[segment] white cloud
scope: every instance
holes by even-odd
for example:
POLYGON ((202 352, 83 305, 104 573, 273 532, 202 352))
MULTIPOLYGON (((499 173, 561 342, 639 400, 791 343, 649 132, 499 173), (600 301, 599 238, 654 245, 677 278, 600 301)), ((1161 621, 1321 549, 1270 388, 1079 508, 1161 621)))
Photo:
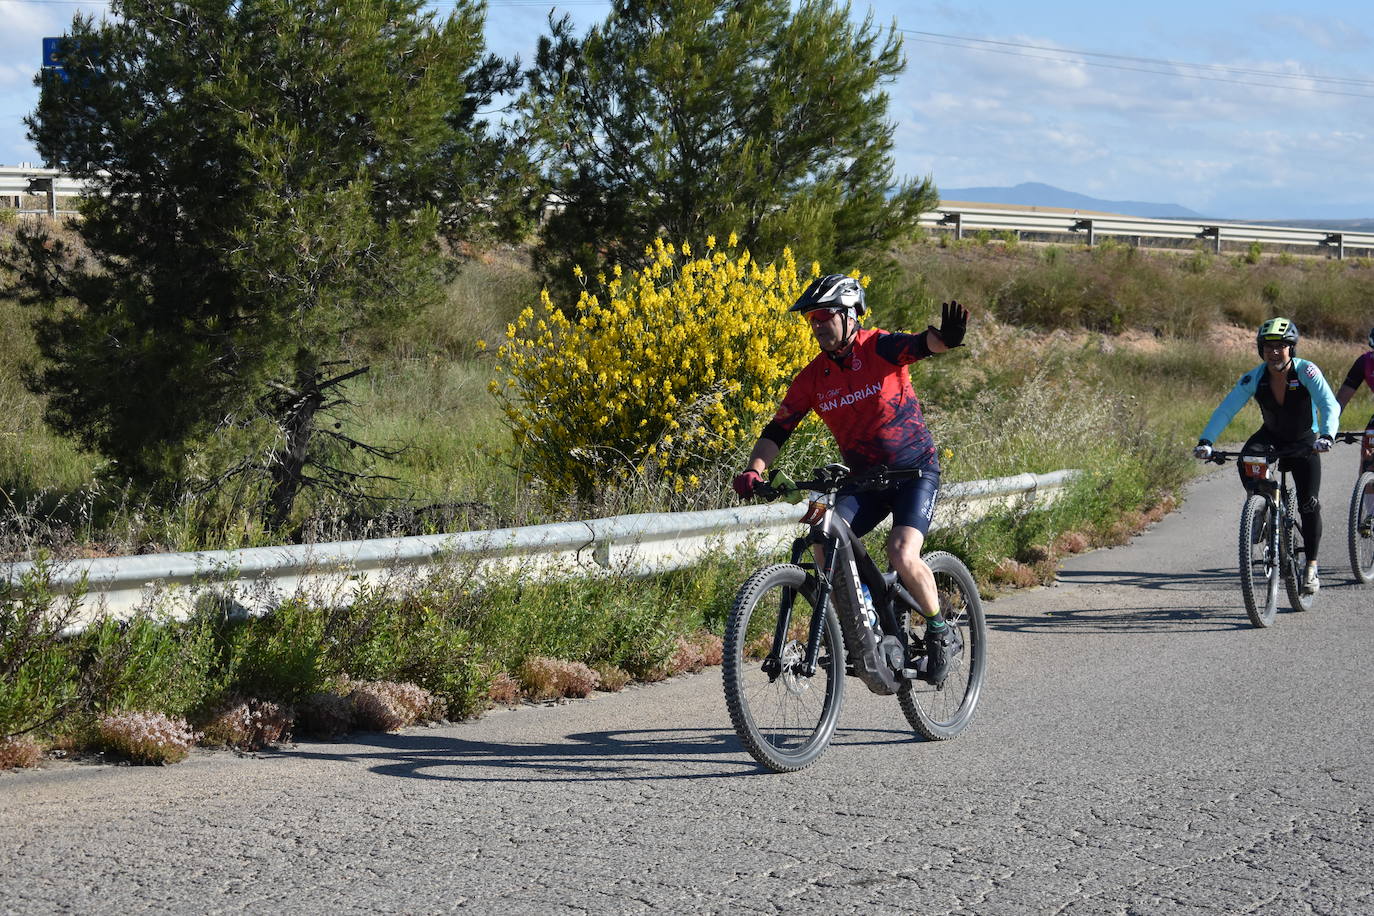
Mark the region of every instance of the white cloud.
POLYGON ((32 82, 38 67, 25 67, 10 60, 0 64, 0 94, 7 94, 13 90, 16 94, 26 94, 26 90, 32 88, 32 82))
POLYGON ((1289 16, 1264 16, 1260 21, 1260 26, 1281 36, 1300 35, 1319 49, 1341 53, 1356 53, 1368 51, 1373 43, 1368 33, 1361 27, 1341 19, 1323 18, 1319 15, 1289 16))

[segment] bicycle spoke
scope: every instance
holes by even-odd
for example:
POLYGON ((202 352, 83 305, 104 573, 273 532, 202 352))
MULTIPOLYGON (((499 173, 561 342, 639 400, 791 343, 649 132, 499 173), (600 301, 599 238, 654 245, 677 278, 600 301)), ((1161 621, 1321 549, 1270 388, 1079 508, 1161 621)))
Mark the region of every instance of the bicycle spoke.
MULTIPOLYGON (((966 568, 951 555, 937 551, 925 558, 935 575, 942 612, 948 625, 954 628, 957 648, 944 681, 937 686, 921 680, 908 682, 897 695, 909 723, 923 736, 932 740, 944 740, 958 735, 971 720, 979 698, 987 664, 986 624, 976 586, 966 568)), ((908 639, 920 641, 925 633, 923 620, 914 625, 908 620, 908 639)))
POLYGON ((727 704, 736 731, 749 753, 761 764, 778 772, 803 768, 823 753, 834 731, 843 690, 842 649, 833 615, 828 613, 821 627, 820 664, 811 676, 802 671, 811 616, 818 612, 801 568, 789 564, 770 567, 755 574, 743 585, 731 611, 727 629, 723 672, 727 704), (770 676, 767 655, 774 640, 783 606, 791 606, 787 639, 777 652, 779 670, 770 676))

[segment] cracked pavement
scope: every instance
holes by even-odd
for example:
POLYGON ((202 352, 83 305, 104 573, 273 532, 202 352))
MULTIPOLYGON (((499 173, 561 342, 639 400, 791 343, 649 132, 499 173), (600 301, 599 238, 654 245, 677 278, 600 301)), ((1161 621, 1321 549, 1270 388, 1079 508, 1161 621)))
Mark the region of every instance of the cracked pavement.
POLYGON ((1344 508, 1353 479, 1353 451, 1338 449, 1325 462, 1324 588, 1316 608, 1305 615, 1282 610, 1274 628, 1253 630, 1244 616, 1235 571, 1235 533, 1241 497, 1231 469, 1216 471, 1191 488, 1183 508, 1125 546, 1069 560, 1057 585, 988 601, 993 657, 978 716, 964 736, 934 744, 914 738, 894 700, 873 696, 851 679, 835 741, 818 763, 796 775, 765 774, 744 752, 731 730, 717 669, 589 700, 495 712, 475 722, 287 746, 255 755, 202 751, 166 769, 67 764, 0 776, 0 913, 231 912, 274 910, 296 913, 642 913, 651 911, 978 914, 1344 914, 1374 911, 1373 692, 1367 661, 1374 643, 1373 589, 1355 586, 1345 568, 1344 508))

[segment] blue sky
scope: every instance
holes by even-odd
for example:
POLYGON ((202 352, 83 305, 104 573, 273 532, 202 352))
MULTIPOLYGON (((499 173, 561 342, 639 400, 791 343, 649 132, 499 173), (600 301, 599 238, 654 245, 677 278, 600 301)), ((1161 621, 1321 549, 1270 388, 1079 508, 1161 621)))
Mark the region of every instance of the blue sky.
MULTIPOLYGON (((1242 219, 1374 217, 1374 5, 1367 2, 1154 2, 1140 5, 1088 2, 853 2, 853 12, 902 29, 909 66, 890 87, 890 118, 896 126, 896 168, 900 174, 933 177, 938 187, 1002 186, 1034 181, 1101 198, 1178 204, 1212 217, 1242 219)), ((20 120, 36 103, 31 78, 39 63, 41 37, 61 34, 77 10, 99 14, 105 5, 61 0, 0 0, 0 165, 37 160, 20 120)), ((572 15, 580 30, 606 17, 606 0, 489 0, 487 36, 491 51, 528 60, 551 7, 572 15)))

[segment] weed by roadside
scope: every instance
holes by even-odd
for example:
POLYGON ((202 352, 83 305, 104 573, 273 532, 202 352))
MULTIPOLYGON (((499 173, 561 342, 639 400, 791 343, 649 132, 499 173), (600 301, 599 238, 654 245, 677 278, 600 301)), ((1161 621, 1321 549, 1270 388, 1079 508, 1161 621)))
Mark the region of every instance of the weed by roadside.
POLYGON ((58 747, 76 754, 103 751, 132 762, 162 764, 183 759, 193 744, 254 750, 297 736, 332 739, 358 729, 390 731, 422 722, 471 718, 494 706, 586 696, 594 690, 619 690, 632 681, 653 681, 720 662, 719 627, 740 577, 757 556, 719 555, 699 569, 649 577, 609 576, 600 581, 530 581, 518 576, 479 583, 463 563, 448 564, 420 581, 403 575, 363 589, 355 601, 340 603, 323 594, 288 595, 269 615, 236 620, 209 606, 188 620, 169 621, 150 608, 125 621, 102 619, 73 635, 62 635, 71 618, 68 605, 55 596, 45 567, 0 595, 0 662, 12 675, 0 680, 0 768, 38 764, 41 749, 58 747))

